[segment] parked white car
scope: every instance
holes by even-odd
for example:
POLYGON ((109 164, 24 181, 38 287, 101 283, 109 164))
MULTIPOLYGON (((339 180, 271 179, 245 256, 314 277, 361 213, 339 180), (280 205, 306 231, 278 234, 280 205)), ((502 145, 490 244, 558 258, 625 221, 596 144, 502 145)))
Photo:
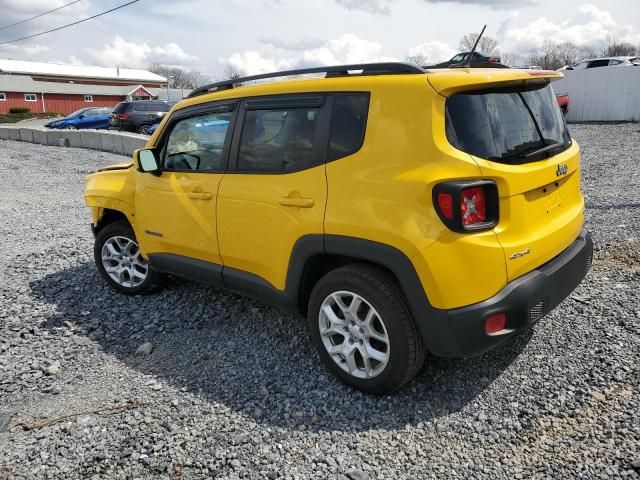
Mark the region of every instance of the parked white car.
POLYGON ((590 68, 607 67, 637 66, 640 66, 640 57, 636 56, 621 56, 617 57, 605 57, 593 59, 587 59, 580 62, 573 66, 566 66, 558 70, 578 70, 590 68))

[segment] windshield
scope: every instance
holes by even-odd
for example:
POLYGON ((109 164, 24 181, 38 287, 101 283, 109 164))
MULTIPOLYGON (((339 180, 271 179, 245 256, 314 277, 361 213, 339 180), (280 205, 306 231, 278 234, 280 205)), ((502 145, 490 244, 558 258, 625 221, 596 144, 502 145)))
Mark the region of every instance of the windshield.
POLYGON ((485 159, 502 163, 519 164, 542 159, 566 149, 572 144, 563 116, 556 102, 551 86, 542 86, 484 90, 455 94, 446 100, 446 132, 449 142, 458 149, 485 159))

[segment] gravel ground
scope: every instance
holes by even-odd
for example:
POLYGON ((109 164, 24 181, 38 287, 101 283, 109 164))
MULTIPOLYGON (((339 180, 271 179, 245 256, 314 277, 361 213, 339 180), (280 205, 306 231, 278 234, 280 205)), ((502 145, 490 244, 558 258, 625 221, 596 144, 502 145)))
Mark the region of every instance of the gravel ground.
POLYGON ((582 145, 588 225, 596 243, 594 267, 584 283, 562 305, 531 330, 480 358, 464 360, 430 358, 418 378, 398 394, 381 398, 363 395, 342 385, 323 369, 307 338, 304 322, 258 302, 178 280, 156 295, 134 298, 115 294, 102 281, 92 263, 89 213, 82 204, 82 177, 92 169, 124 160, 109 154, 0 141, 0 170, 3 180, 0 201, 0 431, 3 414, 14 413, 0 440, 0 479, 37 478, 328 478, 332 479, 401 478, 637 478, 640 467, 640 378, 640 313, 639 204, 640 183, 637 148, 640 143, 640 125, 573 126, 572 132, 582 145), (150 353, 135 352, 146 342, 150 353))

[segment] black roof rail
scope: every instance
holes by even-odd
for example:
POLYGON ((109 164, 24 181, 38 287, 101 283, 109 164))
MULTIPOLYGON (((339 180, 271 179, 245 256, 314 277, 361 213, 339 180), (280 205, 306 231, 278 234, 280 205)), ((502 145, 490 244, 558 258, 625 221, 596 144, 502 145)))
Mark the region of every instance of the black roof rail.
POLYGON ((341 76, 348 76, 350 71, 362 71, 359 73, 350 75, 380 75, 405 74, 423 74, 427 72, 424 69, 418 66, 412 64, 397 62, 388 62, 384 63, 373 63, 318 67, 290 70, 268 73, 236 78, 203 86, 192 91, 186 98, 190 98, 215 91, 230 89, 237 85, 245 82, 271 78, 319 73, 326 73, 326 78, 341 76))

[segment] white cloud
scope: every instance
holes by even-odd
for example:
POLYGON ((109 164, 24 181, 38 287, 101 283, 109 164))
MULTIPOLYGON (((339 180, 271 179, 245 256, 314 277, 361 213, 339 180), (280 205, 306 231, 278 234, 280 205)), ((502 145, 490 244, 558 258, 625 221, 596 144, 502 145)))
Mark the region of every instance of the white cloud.
POLYGON ((244 75, 251 75, 289 69, 292 67, 291 60, 285 59, 266 58, 260 53, 254 50, 239 53, 237 52, 225 59, 220 59, 221 63, 232 66, 244 75))
POLYGON ((0 57, 13 58, 21 58, 25 56, 32 56, 36 57, 40 54, 50 51, 50 47, 44 45, 36 44, 28 44, 24 45, 18 44, 8 44, 0 46, 0 57))
POLYGON ((494 9, 509 9, 522 6, 532 6, 537 5, 539 0, 424 0, 428 3, 454 3, 466 5, 487 6, 494 9))
POLYGON ((169 66, 188 66, 198 62, 198 58, 185 52, 178 44, 172 42, 162 46, 151 47, 146 43, 131 42, 127 41, 120 36, 116 36, 111 44, 107 44, 100 50, 87 49, 88 52, 97 64, 107 66, 116 66, 146 68, 149 64, 158 63, 169 66))
POLYGON ((303 50, 294 57, 277 57, 272 50, 265 53, 254 50, 234 53, 228 57, 219 59, 221 64, 230 65, 248 75, 270 72, 289 68, 363 63, 389 61, 395 60, 384 55, 381 44, 363 39, 353 34, 344 34, 336 38, 328 40, 320 46, 303 50))
POLYGON ((416 57, 424 59, 424 64, 432 64, 447 60, 454 56, 457 52, 448 44, 438 41, 429 41, 410 48, 408 51, 409 56, 416 57))
POLYGON ((523 27, 513 27, 511 22, 499 32, 499 39, 503 50, 508 50, 524 54, 531 53, 548 40, 556 42, 571 42, 581 46, 586 46, 598 49, 605 43, 610 36, 614 36, 618 39, 636 44, 640 44, 640 32, 636 32, 632 26, 621 25, 613 19, 612 15, 607 10, 601 10, 591 4, 580 6, 575 13, 567 19, 561 22, 556 22, 543 17, 531 22, 523 27))
POLYGON ((369 13, 376 14, 389 15, 391 11, 388 5, 389 2, 384 0, 335 0, 337 3, 350 10, 357 10, 364 11, 369 13))

